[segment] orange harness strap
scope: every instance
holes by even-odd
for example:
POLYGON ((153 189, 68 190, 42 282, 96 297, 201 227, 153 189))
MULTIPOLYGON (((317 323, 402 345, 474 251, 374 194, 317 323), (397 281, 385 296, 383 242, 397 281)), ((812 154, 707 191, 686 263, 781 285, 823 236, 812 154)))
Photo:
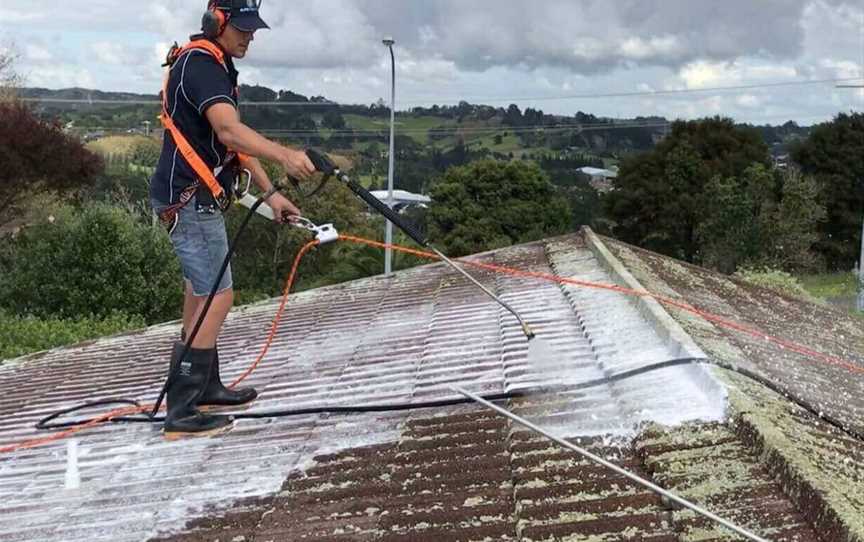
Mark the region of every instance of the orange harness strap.
MULTIPOLYGON (((168 112, 168 86, 170 75, 170 67, 164 81, 162 96, 162 111, 160 118, 162 125, 171 135, 180 153, 199 178, 207 186, 219 206, 225 208, 230 200, 226 195, 224 190, 216 178, 212 169, 208 167, 176 125, 168 112)), ((169 54, 175 59, 187 51, 193 49, 202 49, 211 55, 227 70, 224 54, 218 47, 208 40, 195 40, 169 54)))

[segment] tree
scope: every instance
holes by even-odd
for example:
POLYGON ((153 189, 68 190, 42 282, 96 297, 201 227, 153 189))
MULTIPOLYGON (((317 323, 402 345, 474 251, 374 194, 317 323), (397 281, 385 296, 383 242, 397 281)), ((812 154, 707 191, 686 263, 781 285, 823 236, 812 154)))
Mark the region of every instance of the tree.
POLYGON ((433 186, 430 194, 433 201, 428 214, 429 237, 454 256, 460 256, 538 239, 546 236, 562 234, 570 228, 571 214, 567 200, 559 194, 546 175, 536 164, 519 161, 504 163, 491 160, 484 160, 448 169, 441 180, 433 186))
POLYGON ((16 89, 21 83, 21 78, 14 70, 14 64, 17 58, 12 48, 4 50, 0 49, 0 103, 12 99, 16 93, 16 89))
POLYGON ((795 272, 818 270, 818 259, 812 249, 817 239, 817 228, 826 211, 817 201, 818 190, 815 180, 793 169, 782 173, 757 164, 746 170, 742 176, 729 178, 715 177, 706 186, 705 219, 697 229, 703 265, 731 274, 741 267, 769 268, 795 272))
POLYGON ((323 127, 336 130, 343 129, 346 127, 346 123, 342 115, 338 111, 334 110, 329 110, 323 115, 322 122, 323 127))
POLYGON ((65 134, 59 125, 41 121, 23 104, 3 101, 0 105, 0 226, 17 217, 20 205, 29 197, 41 192, 68 192, 92 182, 101 170, 102 162, 98 156, 85 149, 81 142, 65 134))
POLYGON ((774 189, 775 179, 770 170, 761 165, 755 165, 746 170, 741 177, 730 177, 714 176, 705 186, 704 220, 697 226, 696 232, 701 262, 708 267, 730 274, 736 271, 742 263, 754 264, 764 254, 762 249, 769 243, 769 233, 765 228, 768 218, 773 214, 771 193, 774 189))
POLYGON ((692 262, 700 262, 699 243, 695 232, 703 219, 706 204, 705 185, 715 177, 725 178, 738 177, 754 163, 768 165, 769 160, 767 147, 755 130, 735 126, 730 119, 716 117, 694 121, 673 123, 671 134, 652 151, 634 156, 624 161, 613 189, 605 198, 606 214, 614 222, 613 234, 623 240, 645 248, 692 262))
POLYGON ((852 268, 857 258, 861 243, 861 226, 864 215, 864 119, 864 113, 839 114, 830 122, 815 127, 807 140, 794 147, 791 154, 794 161, 799 164, 804 174, 813 175, 819 183, 822 201, 827 211, 827 220, 822 224, 817 249, 825 257, 828 267, 832 270, 852 268))
POLYGON ((820 227, 827 217, 827 211, 819 200, 819 186, 815 178, 803 174, 794 167, 785 171, 783 179, 782 199, 768 225, 769 234, 772 244, 769 250, 774 266, 789 271, 818 271, 824 267, 817 249, 820 227))

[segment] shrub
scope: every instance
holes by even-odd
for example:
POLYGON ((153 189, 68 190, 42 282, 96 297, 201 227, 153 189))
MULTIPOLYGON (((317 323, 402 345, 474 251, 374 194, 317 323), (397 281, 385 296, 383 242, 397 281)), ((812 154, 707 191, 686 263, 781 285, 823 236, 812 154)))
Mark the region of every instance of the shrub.
POLYGON ((140 315, 149 323, 161 322, 176 317, 180 309, 182 294, 179 266, 164 230, 131 210, 98 203, 78 209, 67 206, 60 211, 55 220, 26 228, 21 235, 5 246, 0 257, 0 306, 15 314, 30 315, 41 318, 76 318, 87 316, 106 318, 117 312, 140 315))
POLYGON ((139 316, 132 316, 122 313, 114 313, 104 318, 83 318, 75 320, 49 319, 40 319, 30 316, 26 317, 12 316, 0 310, 0 360, 13 358, 31 353, 53 348, 143 327, 146 322, 139 316))

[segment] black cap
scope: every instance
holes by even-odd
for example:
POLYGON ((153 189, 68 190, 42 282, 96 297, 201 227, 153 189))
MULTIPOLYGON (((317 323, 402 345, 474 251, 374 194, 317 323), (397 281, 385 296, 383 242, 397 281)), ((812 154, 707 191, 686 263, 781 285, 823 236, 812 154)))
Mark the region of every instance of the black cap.
POLYGON ((260 16, 259 12, 261 4, 261 0, 222 0, 218 2, 219 7, 229 12, 228 22, 237 29, 246 32, 250 32, 262 29, 267 29, 271 28, 267 24, 260 16))

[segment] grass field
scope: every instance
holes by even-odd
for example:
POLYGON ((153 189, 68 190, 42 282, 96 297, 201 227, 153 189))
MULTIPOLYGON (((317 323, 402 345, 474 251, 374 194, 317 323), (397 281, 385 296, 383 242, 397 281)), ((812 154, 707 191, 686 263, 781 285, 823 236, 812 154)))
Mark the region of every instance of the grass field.
MULTIPOLYGON (((395 126, 397 134, 407 135, 419 143, 424 145, 429 143, 428 133, 429 129, 457 126, 456 121, 432 116, 401 118, 397 115, 395 126)), ((358 115, 349 114, 344 116, 347 125, 354 130, 363 130, 389 132, 389 118, 371 118, 358 115)))
POLYGON ((842 297, 853 297, 857 295, 857 278, 854 273, 850 272, 842 273, 807 275, 799 277, 800 282, 811 294, 822 299, 842 297))
POLYGON ((136 145, 142 142, 152 141, 152 139, 141 135, 119 135, 115 136, 108 136, 86 144, 86 148, 94 152, 103 156, 114 155, 126 155, 130 154, 136 145))

